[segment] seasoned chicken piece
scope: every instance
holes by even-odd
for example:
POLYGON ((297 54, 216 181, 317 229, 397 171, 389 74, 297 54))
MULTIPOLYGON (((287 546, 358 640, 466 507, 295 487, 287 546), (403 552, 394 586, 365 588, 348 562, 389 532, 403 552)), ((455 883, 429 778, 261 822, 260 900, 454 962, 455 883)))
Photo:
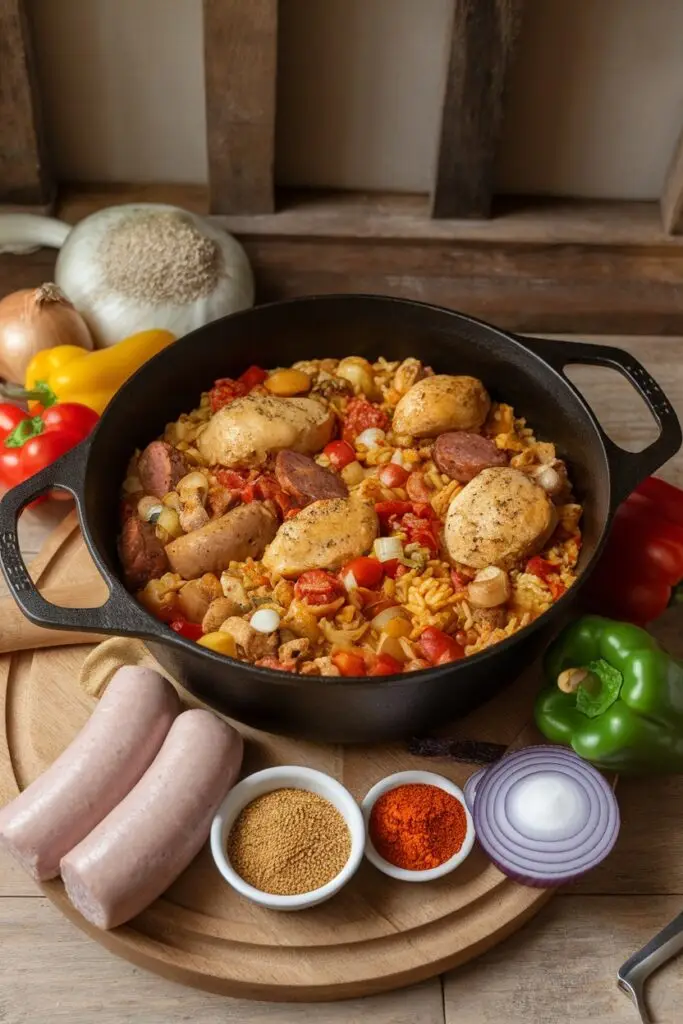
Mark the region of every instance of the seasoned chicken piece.
POLYGON ((277 631, 266 635, 256 630, 245 620, 235 615, 226 619, 220 626, 220 631, 231 634, 247 660, 254 661, 275 654, 279 641, 279 636, 277 631))
POLYGON ((229 468, 260 466, 271 453, 286 449, 305 454, 319 451, 330 440, 334 425, 334 415, 322 402, 309 398, 284 398, 260 395, 249 395, 234 401, 214 414, 197 441, 197 446, 204 457, 211 465, 219 465, 229 468))
POLYGON ((352 496, 348 499, 319 500, 308 506, 280 527, 274 539, 266 549, 262 559, 264 565, 269 571, 282 576, 293 578, 308 570, 316 568, 335 570, 340 568, 349 560, 366 552, 372 545, 379 532, 378 519, 372 505, 352 496))
POLYGON ((442 433, 455 430, 476 431, 483 425, 490 408, 490 398, 481 381, 470 376, 454 376, 440 374, 426 377, 416 383, 405 393, 396 406, 392 427, 396 434, 418 437, 435 437, 442 433))
POLYGON ((484 469, 454 497, 448 509, 445 526, 445 544, 450 557, 456 562, 477 569, 493 566, 508 569, 523 558, 532 556, 541 550, 553 531, 557 522, 557 513, 545 491, 519 470, 507 467, 484 469))

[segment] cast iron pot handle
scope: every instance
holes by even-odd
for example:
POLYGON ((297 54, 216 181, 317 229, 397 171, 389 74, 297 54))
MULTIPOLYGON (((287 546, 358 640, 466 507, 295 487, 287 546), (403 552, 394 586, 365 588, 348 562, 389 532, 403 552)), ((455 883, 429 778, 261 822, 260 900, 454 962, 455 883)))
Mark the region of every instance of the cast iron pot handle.
POLYGON ((616 347, 586 343, 519 337, 519 341, 539 355, 565 377, 564 368, 572 364, 602 365, 617 370, 629 381, 642 397, 659 427, 660 433, 656 440, 641 452, 631 453, 619 447, 600 429, 612 472, 612 508, 627 498, 641 481, 655 472, 680 449, 682 438, 681 427, 675 411, 659 385, 642 364, 627 352, 616 347))
POLYGON ((81 488, 89 446, 86 440, 39 473, 8 491, 0 502, 0 566, 11 594, 27 618, 35 624, 49 628, 119 635, 155 636, 145 610, 136 606, 121 583, 114 579, 106 580, 111 592, 107 601, 98 608, 66 608, 55 605, 42 597, 31 578, 19 549, 17 526, 19 516, 24 507, 47 491, 56 488, 68 491, 76 500, 79 517, 82 522, 81 488))

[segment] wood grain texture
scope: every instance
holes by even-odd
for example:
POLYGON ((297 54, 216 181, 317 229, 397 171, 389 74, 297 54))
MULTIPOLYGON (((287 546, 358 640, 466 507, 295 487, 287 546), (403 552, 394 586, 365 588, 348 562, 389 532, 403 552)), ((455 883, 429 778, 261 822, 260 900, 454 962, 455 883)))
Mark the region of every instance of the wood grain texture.
MULTIPOLYGON (((259 301, 316 293, 358 291, 391 294, 445 305, 517 331, 629 334, 683 334, 683 237, 665 235, 656 204, 566 203, 515 203, 506 214, 488 221, 430 220, 425 201, 405 196, 365 201, 307 197, 275 215, 214 217, 214 221, 239 235, 254 266, 259 301)), ((207 196, 200 189, 175 186, 167 189, 94 187, 68 191, 58 213, 69 222, 111 203, 159 199, 201 210, 207 196)), ((49 280, 54 272, 54 251, 42 250, 27 256, 0 256, 0 295, 49 280)))
POLYGON ((125 963, 109 954, 63 919, 45 899, 0 899, 0 949, 2 953, 3 980, 0 996, 0 1019, 5 1024, 170 1024, 300 1024, 303 1020, 323 1024, 415 1024, 443 1024, 442 988, 438 978, 400 992, 330 1004, 312 1004, 307 1007, 245 1002, 181 987, 125 963))
POLYGON ((662 220, 665 231, 673 235, 683 233, 683 132, 681 132, 676 144, 666 175, 660 202, 662 220))
POLYGON ((34 56, 25 0, 0 0, 0 203, 45 207, 52 199, 53 187, 43 135, 41 107, 35 71, 34 56))
POLYGON ((277 50, 277 0, 203 0, 205 72, 210 208, 213 213, 264 213, 274 209, 274 160, 277 50))
MULTIPOLYGON (((635 1024, 639 1017, 627 998, 615 985, 618 966, 680 912, 680 898, 643 896, 599 897, 560 896, 546 907, 539 916, 520 933, 476 961, 444 977, 445 1024, 571 1024, 635 1024)), ((683 999, 683 975, 680 958, 665 965, 650 981, 646 988, 654 1021, 671 1024, 681 1020, 680 1006, 683 999)))
POLYGON ((523 0, 454 0, 449 59, 444 93, 435 177, 432 193, 432 215, 438 218, 462 217, 466 218, 487 217, 491 215, 494 169, 503 118, 503 100, 506 81, 520 23, 523 0))

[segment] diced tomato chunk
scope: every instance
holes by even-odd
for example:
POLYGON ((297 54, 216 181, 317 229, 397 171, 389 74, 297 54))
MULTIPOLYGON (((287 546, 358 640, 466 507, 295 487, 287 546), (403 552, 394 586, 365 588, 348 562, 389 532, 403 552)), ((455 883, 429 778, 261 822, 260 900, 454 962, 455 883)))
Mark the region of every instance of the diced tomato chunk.
POLYGON ((255 365, 252 365, 240 375, 239 380, 246 387, 248 391, 261 384, 267 379, 268 375, 267 371, 255 365))
POLYGON ((328 604, 336 599, 344 593, 344 587, 336 577, 324 570, 316 569, 304 572, 295 583, 294 590, 296 598, 312 605, 323 605, 328 604))
POLYGON ((345 412, 342 434, 344 441, 353 443, 358 435, 368 428, 377 428, 385 430, 389 423, 387 415, 382 409, 363 398, 355 397, 348 402, 345 412))
POLYGON ((436 627, 431 626, 423 630, 418 641, 418 646, 422 654, 433 665, 441 665, 462 659, 465 655, 464 649, 455 639, 436 627))
POLYGON ((366 668, 364 658, 359 654, 354 653, 351 651, 343 650, 335 653, 332 657, 332 662, 339 670, 343 676, 366 676, 366 668))
POLYGON ((348 573, 352 574, 358 586, 362 587, 371 588, 375 587, 381 583, 384 575, 383 565, 377 559, 365 556, 361 556, 354 559, 350 562, 342 569, 341 574, 342 581, 344 581, 348 573))
POLYGON ((412 503, 408 501, 393 500, 395 501, 383 501, 375 504, 375 510, 382 527, 386 528, 391 525, 391 520, 399 517, 411 511, 413 507, 412 503))
POLYGON ((403 672, 403 665, 399 660, 388 654, 382 654, 377 657, 376 662, 368 672, 368 676, 379 676, 396 674, 403 672))
POLYGON ((450 573, 453 586, 456 592, 463 590, 467 587, 469 581, 464 575, 455 569, 451 569, 450 573))
POLYGON ((350 444, 343 440, 337 440, 329 443, 323 448, 323 453, 329 460, 334 469, 339 471, 352 462, 356 460, 356 455, 354 450, 350 444))
POLYGON ((385 575, 392 579, 397 579, 409 571, 408 567, 401 563, 399 559, 390 559, 382 563, 385 575))
POLYGON ((549 575, 553 575, 559 572, 560 567, 539 556, 534 556, 526 563, 526 572, 535 575, 545 581, 549 575))
POLYGON ((214 385, 209 394, 211 409, 214 413, 229 404, 237 398, 242 397, 248 393, 248 388, 242 381, 229 378, 222 378, 215 381, 214 385))
POLYGON ((440 547, 440 543, 436 531, 436 524, 411 513, 408 513, 401 518, 401 528, 407 535, 410 543, 416 543, 423 547, 427 548, 434 554, 438 553, 440 547))
POLYGON ((402 465, 390 462, 382 466, 378 474, 378 478, 383 485, 390 488, 402 487, 406 482, 408 478, 408 472, 402 465))
POLYGON ((202 626, 198 623, 194 623, 182 618, 175 618, 170 623, 170 627, 177 633, 185 638, 195 642, 200 639, 203 634, 202 626))

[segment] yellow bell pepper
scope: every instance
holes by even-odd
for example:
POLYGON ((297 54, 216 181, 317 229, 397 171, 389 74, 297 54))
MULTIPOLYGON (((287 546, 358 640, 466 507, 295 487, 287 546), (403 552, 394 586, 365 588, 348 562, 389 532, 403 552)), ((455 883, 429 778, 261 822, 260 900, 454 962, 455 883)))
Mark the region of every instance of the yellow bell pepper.
POLYGON ((167 330, 154 329, 139 332, 110 347, 91 352, 74 345, 64 345, 40 351, 33 358, 27 368, 25 383, 30 410, 33 405, 47 406, 58 402, 74 402, 86 405, 100 414, 120 387, 149 359, 175 341, 175 336, 167 330))

